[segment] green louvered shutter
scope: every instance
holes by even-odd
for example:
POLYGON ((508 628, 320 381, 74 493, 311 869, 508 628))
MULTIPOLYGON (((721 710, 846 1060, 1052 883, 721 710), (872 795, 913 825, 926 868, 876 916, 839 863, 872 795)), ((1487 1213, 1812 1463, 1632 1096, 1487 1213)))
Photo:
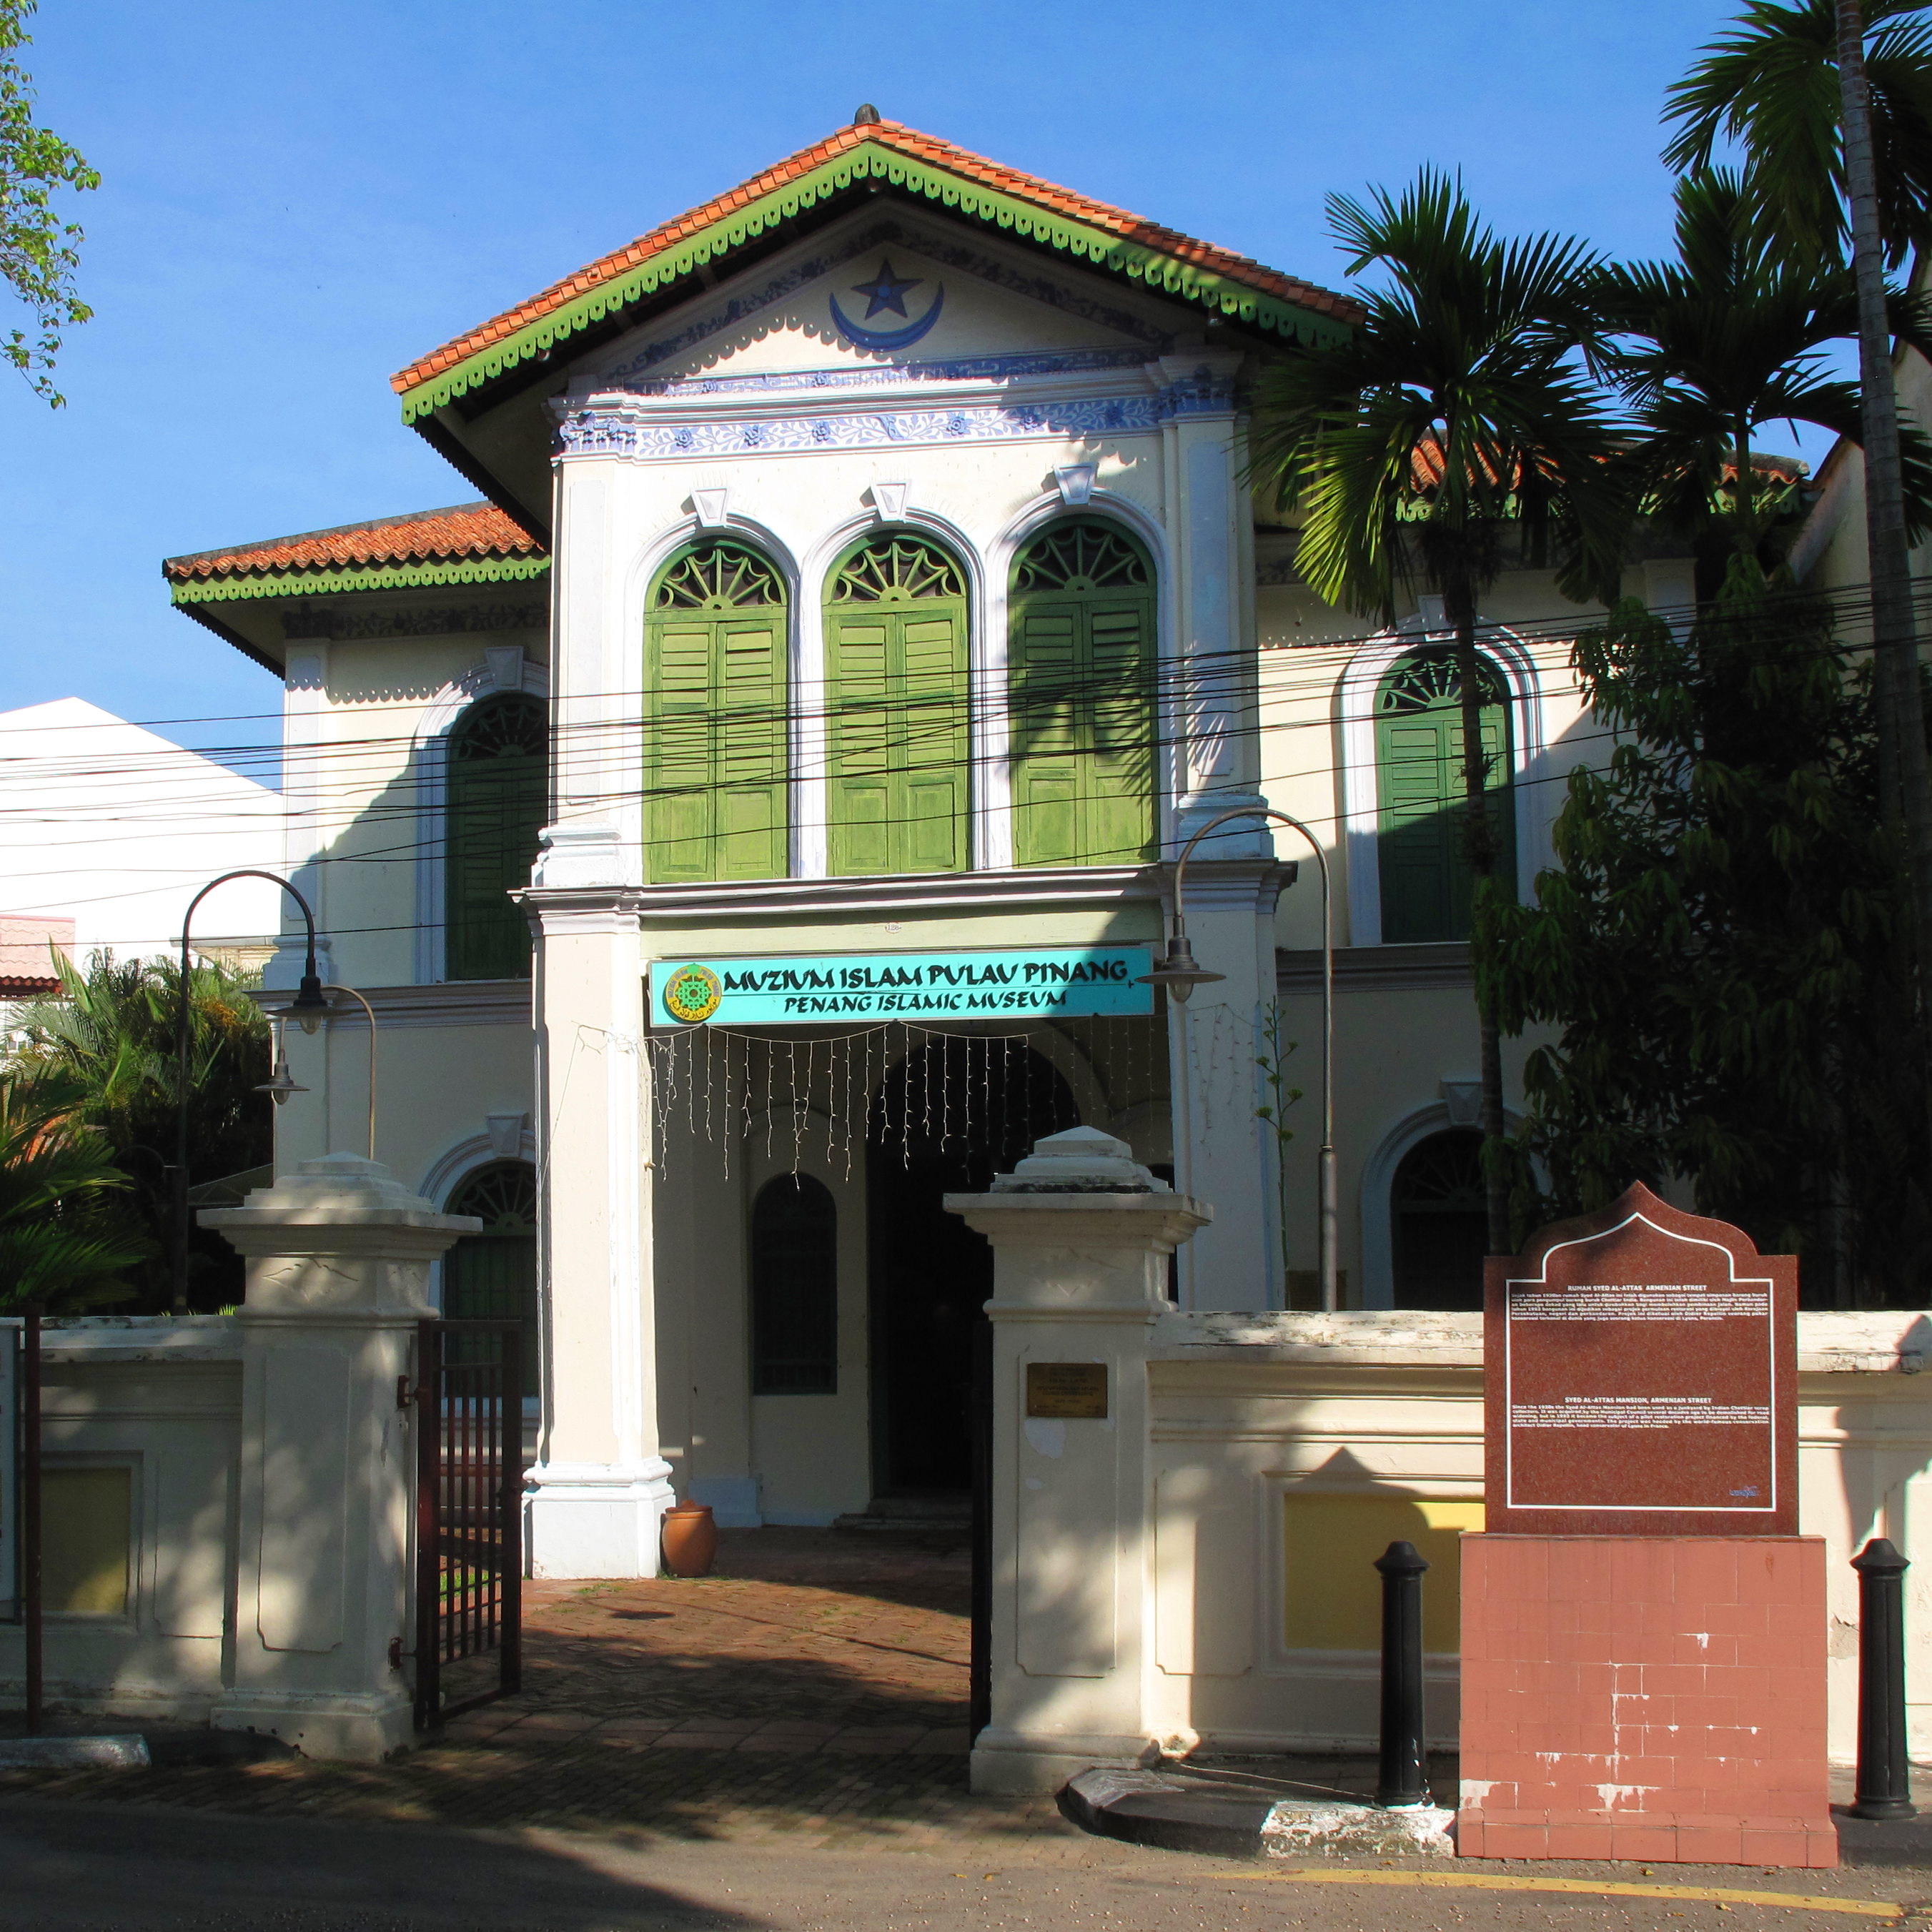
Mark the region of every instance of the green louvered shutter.
MULTIPOLYGON (((1445 653, 1428 653, 1402 661, 1385 678, 1377 698, 1377 767, 1379 808, 1378 857, 1384 941, 1398 944, 1466 939, 1472 926, 1472 878, 1466 851, 1460 704, 1454 660, 1445 653)), ((1499 883, 1513 893, 1515 869, 1510 724, 1500 682, 1486 666, 1489 687, 1482 714, 1483 742, 1499 883)))
POLYGON ((1083 521, 1052 526, 1023 551, 1015 568, 1009 672, 1016 862, 1021 866, 1130 863, 1153 857, 1155 850, 1156 640, 1153 572, 1144 551, 1123 532, 1103 523, 1083 521))
POLYGON ((646 875, 654 884, 782 877, 788 869, 786 622, 783 585, 769 562, 741 544, 717 541, 698 545, 674 558, 654 586, 646 633, 644 797, 646 875))
POLYGON ((521 694, 503 694, 483 699, 463 715, 448 741, 445 971, 452 980, 529 977, 533 945, 524 912, 507 896, 512 890, 528 885, 542 830, 548 818, 547 718, 542 701, 521 694))
POLYGON ((962 870, 968 860, 968 748, 967 621, 964 584, 956 563, 935 545, 902 535, 873 538, 850 557, 832 578, 825 614, 830 870, 836 875, 962 870))

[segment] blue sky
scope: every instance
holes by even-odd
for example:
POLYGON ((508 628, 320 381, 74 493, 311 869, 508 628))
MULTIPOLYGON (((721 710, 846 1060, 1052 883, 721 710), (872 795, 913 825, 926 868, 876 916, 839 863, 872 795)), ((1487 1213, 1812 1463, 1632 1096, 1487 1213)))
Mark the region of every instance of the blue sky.
POLYGON ((887 115, 1322 283, 1342 280, 1322 219, 1324 193, 1402 180, 1424 160, 1459 167, 1484 212, 1503 230, 1565 229, 1622 255, 1655 253, 1668 239, 1669 179, 1658 158, 1661 92, 1736 7, 1690 0, 1286 0, 1206 8, 1119 0, 1104 8, 1006 0, 915 0, 896 8, 842 0, 715 0, 706 8, 597 0, 388 0, 383 4, 44 0, 28 58, 45 120, 101 170, 104 188, 77 205, 86 230, 81 288, 97 319, 73 334, 58 374, 70 406, 52 413, 20 382, 0 381, 5 600, 0 608, 0 710, 76 694, 136 721, 240 720, 166 725, 180 741, 209 747, 264 741, 280 694, 272 677, 167 606, 158 568, 164 555, 467 500, 476 493, 400 424, 387 374, 458 332, 846 122, 864 99, 887 115))

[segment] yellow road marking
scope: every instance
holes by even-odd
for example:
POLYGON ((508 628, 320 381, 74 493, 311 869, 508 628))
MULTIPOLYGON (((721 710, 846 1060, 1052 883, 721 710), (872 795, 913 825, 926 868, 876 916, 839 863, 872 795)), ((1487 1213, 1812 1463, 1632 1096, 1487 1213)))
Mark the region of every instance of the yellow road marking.
POLYGON ((1536 1892, 1674 1899, 1807 1910, 1889 1919, 1900 1918, 1907 1909, 1899 1903, 1736 1888, 1471 1873, 1299 1869, 1228 1874, 1231 1877, 1271 1881, 1536 1892))

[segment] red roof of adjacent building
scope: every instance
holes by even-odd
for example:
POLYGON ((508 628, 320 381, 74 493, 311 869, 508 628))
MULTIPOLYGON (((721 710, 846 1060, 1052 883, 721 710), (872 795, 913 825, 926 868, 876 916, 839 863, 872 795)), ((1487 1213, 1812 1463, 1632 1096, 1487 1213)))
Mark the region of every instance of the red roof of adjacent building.
POLYGON ((780 189, 854 148, 871 142, 1042 207, 1308 310, 1344 321, 1358 320, 1362 310, 1352 299, 1268 268, 1247 256, 1197 239, 891 120, 854 124, 794 154, 720 196, 669 221, 413 362, 390 380, 397 392, 405 392, 703 230, 735 211, 780 189))
POLYGON ((170 558, 164 561, 164 575, 179 583, 250 573, 506 557, 536 557, 547 554, 544 546, 494 504, 479 502, 350 524, 170 558))

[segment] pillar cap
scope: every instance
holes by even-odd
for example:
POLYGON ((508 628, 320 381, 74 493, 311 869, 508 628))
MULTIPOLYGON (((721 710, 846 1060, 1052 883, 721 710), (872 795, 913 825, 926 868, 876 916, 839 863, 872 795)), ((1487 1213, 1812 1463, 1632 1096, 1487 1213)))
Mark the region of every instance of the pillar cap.
POLYGON ((1171 1194, 1169 1186, 1134 1161, 1130 1144, 1096 1128, 1079 1126, 1040 1138, 1010 1174, 996 1176, 989 1186, 992 1194, 1032 1193, 1106 1193, 1171 1194))
POLYGON ((422 1228, 457 1235, 479 1231, 482 1223, 473 1216, 442 1215, 429 1201, 406 1187, 382 1164, 347 1154, 332 1154, 302 1162, 266 1187, 251 1190, 238 1207, 202 1210, 197 1219, 203 1226, 235 1230, 272 1226, 364 1225, 422 1228))

